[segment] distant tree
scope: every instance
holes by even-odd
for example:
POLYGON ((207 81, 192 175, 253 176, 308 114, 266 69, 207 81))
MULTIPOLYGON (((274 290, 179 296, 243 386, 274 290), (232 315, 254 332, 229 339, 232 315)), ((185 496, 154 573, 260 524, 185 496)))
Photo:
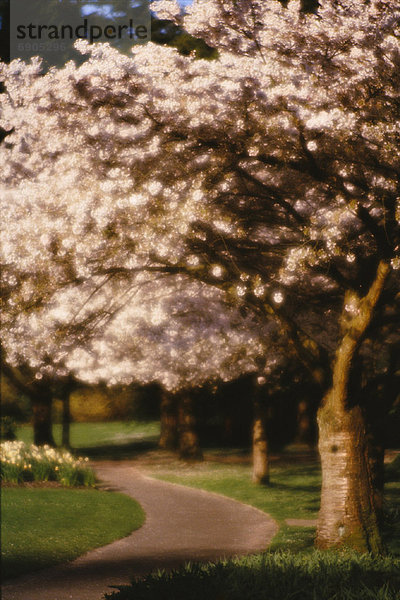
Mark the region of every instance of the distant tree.
POLYGON ((2 374, 7 377, 18 391, 28 397, 30 401, 32 410, 32 418, 34 434, 34 443, 37 445, 46 445, 55 446, 52 430, 52 408, 53 392, 49 381, 38 381, 30 368, 23 365, 18 368, 13 367, 3 361, 1 366, 2 374))

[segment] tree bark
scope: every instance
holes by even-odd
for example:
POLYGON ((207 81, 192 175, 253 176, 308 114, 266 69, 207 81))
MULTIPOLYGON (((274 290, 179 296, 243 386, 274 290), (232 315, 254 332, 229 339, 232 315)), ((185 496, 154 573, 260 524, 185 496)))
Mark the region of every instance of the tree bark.
POLYGON ((269 473, 269 456, 268 441, 265 426, 265 412, 260 401, 256 399, 254 402, 254 410, 253 433, 252 442, 253 464, 253 473, 252 478, 254 482, 260 485, 268 485, 270 480, 269 473))
POLYGON ((50 390, 43 389, 31 396, 33 418, 34 440, 34 445, 41 446, 46 444, 54 447, 55 444, 52 432, 52 395, 50 390))
POLYGON ((199 439, 197 431, 197 421, 195 413, 193 400, 190 393, 185 392, 178 395, 178 420, 179 442, 179 457, 184 460, 191 461, 198 461, 203 460, 203 454, 199 443, 199 439))
POLYGON ((341 323, 341 338, 336 352, 332 370, 332 384, 318 412, 319 438, 319 449, 321 457, 322 475, 321 505, 318 522, 316 544, 319 548, 348 547, 363 552, 382 553, 384 549, 380 535, 375 496, 374 477, 371 467, 371 451, 364 415, 359 405, 352 406, 348 394, 351 369, 359 345, 372 317, 389 272, 389 265, 383 260, 378 267, 375 279, 365 297, 360 298, 353 292, 346 294, 341 323))
POLYGON ((162 393, 160 410, 161 428, 159 443, 159 448, 167 450, 176 450, 178 447, 178 417, 176 397, 169 392, 163 391, 162 393))
POLYGON ((35 380, 33 372, 25 366, 20 368, 12 367, 2 360, 2 370, 19 391, 29 397, 32 407, 33 418, 34 440, 35 445, 46 445, 55 446, 52 430, 52 395, 50 383, 44 380, 40 381, 35 380))
POLYGON ((70 447, 70 426, 71 422, 70 403, 70 390, 68 389, 63 392, 62 399, 62 447, 69 449, 70 447))

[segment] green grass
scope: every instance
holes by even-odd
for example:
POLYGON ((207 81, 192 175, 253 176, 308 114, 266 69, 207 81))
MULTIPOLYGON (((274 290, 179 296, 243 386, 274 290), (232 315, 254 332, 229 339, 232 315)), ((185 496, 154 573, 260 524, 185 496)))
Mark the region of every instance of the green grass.
MULTIPOLYGON (((313 548, 315 527, 297 527, 285 525, 285 520, 290 518, 315 519, 318 513, 321 478, 320 467, 316 461, 297 463, 288 456, 286 462, 273 463, 271 476, 272 484, 268 487, 257 486, 251 480, 251 467, 247 464, 230 464, 209 461, 195 465, 154 466, 153 475, 162 479, 223 494, 256 507, 270 514, 280 525, 280 529, 267 552, 253 556, 215 564, 197 565, 188 565, 170 573, 160 572, 151 574, 143 580, 135 582, 106 597, 113 600, 179 600, 264 600, 398 600, 400 596, 400 559, 394 557, 374 558, 368 555, 361 556, 354 553, 317 552, 313 548)), ((399 525, 398 515, 392 509, 392 523, 388 523, 387 531, 390 550, 394 553, 396 546, 396 529, 399 525)), ((386 499, 388 507, 393 509, 400 493, 400 483, 392 481, 387 487, 386 499)))
MULTIPOLYGON (((253 506, 271 515, 280 524, 280 530, 274 538, 270 547, 273 550, 312 551, 316 527, 306 527, 290 526, 285 523, 285 519, 316 519, 319 511, 321 478, 320 467, 316 462, 293 464, 287 463, 272 466, 271 485, 267 487, 254 484, 251 479, 251 467, 246 464, 224 464, 208 461, 200 464, 180 467, 178 472, 165 469, 155 469, 151 475, 169 481, 222 494, 253 506)), ((387 517, 384 529, 385 541, 391 553, 400 555, 400 514, 394 508, 400 506, 400 480, 385 483, 385 496, 387 517)))
POLYGON ((123 494, 94 490, 84 490, 38 488, 4 487, 1 492, 2 508, 2 578, 9 578, 59 563, 74 559, 88 550, 104 545, 125 536, 142 525, 145 518, 144 512, 137 502, 123 494))
MULTIPOLYGON (((101 422, 87 423, 72 423, 70 429, 71 445, 73 449, 88 448, 93 448, 105 445, 113 445, 118 446, 159 436, 160 425, 159 421, 144 422, 130 421, 113 421, 105 423, 101 422)), ((22 425, 16 428, 17 439, 29 444, 33 443, 33 429, 31 425, 22 425)), ((61 445, 61 434, 62 426, 56 423, 53 427, 53 434, 57 445, 61 445)))
POLYGON ((169 481, 222 494, 253 506, 271 515, 280 524, 280 529, 272 544, 272 549, 285 549, 290 548, 294 551, 312 549, 315 527, 295 527, 286 525, 284 520, 289 518, 310 519, 316 519, 318 515, 321 478, 319 465, 313 463, 290 466, 273 467, 271 485, 267 487, 256 485, 251 480, 251 467, 242 464, 230 465, 207 462, 203 464, 192 466, 179 474, 167 472, 154 471, 154 476, 169 481))
POLYGON ((349 553, 324 553, 316 552, 310 555, 294 554, 287 552, 270 552, 254 556, 242 558, 215 564, 197 565, 188 565, 170 573, 160 572, 148 575, 144 580, 137 580, 130 586, 122 586, 119 592, 115 592, 105 597, 114 600, 205 600, 398 600, 400 591, 400 560, 395 561, 386 558, 375 559, 368 555, 361 556, 349 553))
MULTIPOLYGON (((400 600, 400 558, 392 556, 380 558, 347 552, 319 552, 313 549, 315 527, 289 527, 284 521, 289 518, 315 519, 318 513, 321 478, 319 465, 315 462, 295 463, 289 460, 285 463, 273 464, 271 487, 260 487, 251 482, 251 467, 247 464, 224 464, 209 461, 196 465, 174 465, 174 469, 163 467, 155 467, 152 474, 162 479, 223 494, 256 507, 270 514, 280 525, 280 529, 267 552, 253 556, 213 564, 197 565, 187 565, 170 573, 162 572, 154 573, 105 597, 111 600, 195 600, 292 600, 400 600)), ((386 486, 386 507, 391 510, 386 525, 386 541, 391 552, 396 553, 400 541, 400 522, 399 515, 394 508, 400 499, 400 482, 392 479, 386 486)))

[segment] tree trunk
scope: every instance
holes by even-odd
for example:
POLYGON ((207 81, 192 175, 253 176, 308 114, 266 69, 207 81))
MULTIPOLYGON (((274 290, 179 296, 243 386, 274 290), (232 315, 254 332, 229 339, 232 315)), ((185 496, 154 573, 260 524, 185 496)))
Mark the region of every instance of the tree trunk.
POLYGON ((197 432, 197 425, 193 400, 190 393, 185 392, 179 395, 178 400, 178 405, 179 457, 184 460, 193 461, 198 461, 203 460, 203 454, 199 444, 199 438, 197 432))
POLYGON ((43 389, 35 395, 31 396, 33 417, 34 441, 34 445, 41 446, 46 444, 54 447, 55 444, 52 432, 52 395, 50 390, 43 389))
MULTIPOLYGON (((371 552, 377 554, 383 552, 383 545, 380 537, 374 483, 370 460, 370 452, 363 414, 359 406, 343 411, 339 409, 337 403, 328 399, 320 410, 318 417, 320 431, 319 452, 320 450, 323 477, 320 510, 317 533, 317 546, 321 548, 344 546, 363 552, 371 552)), ((344 401, 339 395, 338 402, 344 401)))
POLYGON ((380 536, 376 505, 374 485, 374 476, 371 469, 371 454, 364 416, 359 405, 351 406, 351 398, 348 398, 349 379, 353 362, 359 345, 372 317, 389 272, 389 267, 383 260, 379 265, 375 279, 366 297, 360 298, 353 292, 346 294, 341 324, 341 339, 336 352, 332 372, 332 386, 326 395, 318 412, 319 438, 319 449, 321 457, 322 475, 321 507, 318 522, 316 544, 319 548, 347 547, 363 552, 382 553, 384 549, 380 536))
POLYGON ((62 397, 62 447, 69 449, 70 447, 70 426, 71 422, 70 405, 70 390, 64 390, 62 397))
POLYGON ((176 450, 178 447, 178 417, 176 397, 171 393, 163 391, 161 399, 160 415, 161 423, 161 429, 159 441, 159 448, 167 450, 176 450))
POLYGON ((252 478, 255 483, 262 485, 269 485, 269 460, 268 443, 265 425, 265 416, 262 405, 259 400, 254 400, 254 410, 253 433, 252 444, 253 442, 253 473, 252 478))

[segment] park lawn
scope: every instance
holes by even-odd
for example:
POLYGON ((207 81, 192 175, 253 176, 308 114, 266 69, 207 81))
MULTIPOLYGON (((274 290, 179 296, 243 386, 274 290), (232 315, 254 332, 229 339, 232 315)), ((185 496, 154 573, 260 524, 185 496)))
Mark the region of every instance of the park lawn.
POLYGON ((268 551, 256 555, 202 565, 190 564, 173 571, 152 573, 142 580, 135 581, 129 586, 122 586, 119 591, 105 596, 110 600, 186 600, 189 596, 193 600, 317 600, 398 600, 400 596, 400 558, 393 555, 399 550, 400 518, 396 508, 400 495, 400 481, 391 479, 386 485, 386 507, 389 512, 386 541, 392 554, 386 557, 376 557, 349 552, 320 552, 313 549, 314 527, 295 527, 284 524, 287 518, 313 519, 317 517, 321 479, 319 465, 315 463, 274 465, 272 471, 272 484, 268 487, 256 486, 251 480, 251 468, 244 464, 223 464, 207 461, 199 465, 180 466, 178 470, 155 468, 152 475, 161 479, 222 494, 254 506, 270 514, 281 526, 268 551))
POLYGON ((3 487, 1 492, 2 520, 1 536, 2 540, 2 559, 1 563, 2 579, 7 579, 73 559, 91 549, 102 546, 115 540, 126 536, 143 524, 145 519, 144 511, 136 501, 123 494, 96 490, 55 488, 3 487))
MULTIPOLYGON (((247 464, 225 464, 208 460, 202 463, 179 467, 179 472, 164 468, 153 470, 151 474, 160 479, 225 495, 255 507, 267 513, 276 520, 280 527, 270 546, 270 550, 284 550, 313 552, 315 526, 290 526, 285 523, 285 519, 317 519, 320 501, 321 471, 318 462, 272 464, 271 475, 271 485, 267 487, 254 484, 251 479, 251 467, 247 464)), ((385 483, 385 499, 387 514, 384 530, 386 544, 390 552, 400 556, 400 516, 397 508, 400 504, 400 480, 385 483)))
POLYGON ((251 479, 251 467, 246 464, 225 464, 208 462, 188 466, 180 469, 179 474, 170 471, 158 469, 151 474, 163 480, 222 494, 255 507, 271 515, 280 524, 280 530, 274 538, 271 545, 271 549, 290 549, 294 551, 307 550, 311 552, 315 533, 315 527, 296 527, 285 524, 285 519, 316 519, 318 515, 321 480, 320 466, 316 463, 287 466, 274 466, 271 475, 271 485, 267 487, 254 484, 251 479))
MULTIPOLYGON (((130 443, 148 438, 155 438, 159 437, 160 425, 159 421, 142 422, 136 421, 111 421, 109 422, 79 422, 71 424, 70 429, 71 446, 75 449, 97 447, 108 444, 117 446, 130 443)), ((26 424, 18 426, 16 433, 17 439, 29 444, 33 443, 33 429, 31 425, 26 424)), ((61 446, 61 436, 62 426, 59 424, 53 424, 53 434, 57 445, 61 446)))

